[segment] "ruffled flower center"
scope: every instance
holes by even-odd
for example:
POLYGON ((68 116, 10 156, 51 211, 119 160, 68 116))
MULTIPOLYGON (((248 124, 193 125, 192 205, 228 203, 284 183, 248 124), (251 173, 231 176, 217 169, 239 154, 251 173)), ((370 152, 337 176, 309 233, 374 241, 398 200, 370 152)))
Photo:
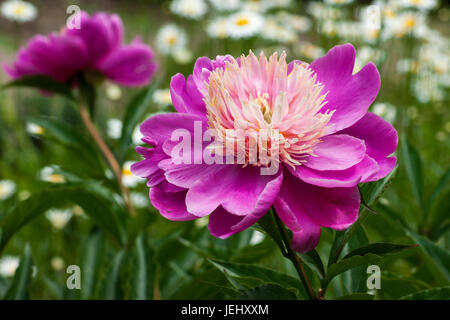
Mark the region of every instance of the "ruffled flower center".
POLYGON ((334 111, 319 112, 326 103, 326 93, 323 93, 323 85, 317 81, 316 73, 305 63, 294 63, 289 73, 284 51, 280 57, 275 52, 268 60, 262 51, 258 59, 251 51, 248 56, 242 55, 238 60, 231 58, 226 62, 224 68, 218 68, 211 72, 208 80, 201 89, 206 106, 209 127, 216 130, 216 143, 213 147, 216 151, 224 152, 229 156, 231 151, 236 158, 241 150, 243 161, 238 163, 266 166, 272 161, 283 162, 293 167, 300 165, 305 162, 308 156, 314 156, 313 148, 320 140, 334 111))

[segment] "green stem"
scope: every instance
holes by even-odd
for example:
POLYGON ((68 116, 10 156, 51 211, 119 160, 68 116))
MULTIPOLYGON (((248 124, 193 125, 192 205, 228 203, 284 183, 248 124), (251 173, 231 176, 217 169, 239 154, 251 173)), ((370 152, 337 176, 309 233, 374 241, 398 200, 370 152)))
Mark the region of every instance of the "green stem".
POLYGON ((282 222, 273 208, 272 213, 276 222, 277 227, 283 241, 284 247, 285 245, 285 250, 282 250, 283 255, 291 261, 295 268, 307 292, 310 299, 314 300, 318 299, 316 294, 306 273, 301 259, 292 249, 288 234, 282 222))

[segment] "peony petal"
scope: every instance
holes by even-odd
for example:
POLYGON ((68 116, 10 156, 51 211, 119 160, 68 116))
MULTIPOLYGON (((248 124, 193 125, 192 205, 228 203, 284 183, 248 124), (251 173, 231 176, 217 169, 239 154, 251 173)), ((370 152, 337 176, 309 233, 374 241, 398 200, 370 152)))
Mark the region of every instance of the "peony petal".
POLYGON ((306 252, 311 250, 317 245, 320 235, 320 227, 327 227, 339 230, 345 229, 355 222, 358 216, 360 201, 358 187, 346 188, 322 188, 307 184, 298 179, 290 174, 286 173, 280 193, 274 204, 277 213, 282 220, 294 232, 293 244, 293 248, 300 252, 306 252))
POLYGON ((366 153, 377 162, 380 168, 379 172, 371 177, 371 179, 362 182, 377 180, 384 177, 395 167, 396 161, 395 157, 386 158, 396 150, 398 142, 398 136, 396 131, 392 125, 379 116, 369 112, 359 121, 350 127, 340 132, 364 140, 366 147, 366 153))
POLYGON ((172 101, 172 103, 177 111, 181 113, 187 113, 194 114, 206 117, 206 107, 203 101, 203 96, 199 91, 191 74, 186 81, 184 76, 179 73, 172 77, 170 85, 170 90, 172 101))
POLYGON ((361 162, 345 170, 329 170, 321 171, 309 168, 305 165, 297 166, 295 170, 288 168, 291 173, 305 182, 317 186, 330 188, 337 187, 352 187, 363 181, 370 178, 379 171, 379 167, 376 161, 370 157, 366 155, 361 162))
POLYGON ((369 107, 376 97, 380 87, 380 77, 377 68, 373 63, 369 63, 356 74, 352 76, 355 58, 355 49, 350 43, 333 47, 324 57, 316 59, 309 67, 317 73, 317 80, 321 82, 324 86, 323 93, 327 92, 327 104, 320 110, 324 112, 327 110, 335 110, 335 111, 329 123, 328 135, 348 127, 354 124, 366 114, 369 107))
POLYGON ((335 134, 337 135, 332 135, 321 138, 322 141, 315 146, 313 151, 315 156, 308 157, 307 162, 304 166, 317 170, 343 170, 351 167, 362 161, 365 155, 366 148, 363 141, 352 136, 343 134, 335 134))
POLYGON ((125 86, 140 86, 148 84, 157 68, 157 64, 152 61, 153 54, 150 48, 143 44, 135 42, 135 43, 125 46, 123 46, 113 51, 100 62, 97 67, 101 71, 111 80, 125 86))
POLYGON ((236 215, 242 215, 259 214, 268 210, 273 202, 280 187, 282 179, 281 172, 272 176, 260 174, 260 168, 256 167, 249 167, 243 168, 238 165, 229 165, 220 170, 201 179, 192 187, 189 190, 186 199, 188 211, 199 216, 204 216, 209 214, 221 205, 229 212, 236 215))
POLYGON ((175 192, 169 192, 164 188, 162 184, 160 184, 150 189, 150 199, 154 207, 159 211, 161 215, 170 220, 175 221, 184 221, 191 220, 199 218, 193 215, 186 211, 185 199, 187 190, 175 192))

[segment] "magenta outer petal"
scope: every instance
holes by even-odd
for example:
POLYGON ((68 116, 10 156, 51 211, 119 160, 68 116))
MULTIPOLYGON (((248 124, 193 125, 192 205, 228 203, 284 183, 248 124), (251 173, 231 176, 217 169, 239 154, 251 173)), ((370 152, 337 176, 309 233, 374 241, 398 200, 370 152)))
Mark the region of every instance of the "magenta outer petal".
POLYGON ((369 112, 360 120, 352 126, 340 132, 341 133, 348 134, 363 140, 365 141, 367 154, 377 162, 380 168, 379 172, 371 177, 370 181, 377 180, 384 177, 395 167, 396 161, 396 157, 387 157, 390 155, 396 150, 398 142, 398 136, 396 131, 392 125, 380 117, 374 114, 369 112))
POLYGON ((185 82, 185 77, 181 74, 177 74, 172 77, 170 85, 170 91, 173 105, 178 112, 183 113, 187 113, 194 114, 206 117, 206 107, 203 101, 203 97, 197 88, 194 80, 191 74, 185 82))
POLYGON ((189 189, 186 199, 187 208, 190 213, 200 216, 205 216, 209 214, 221 205, 232 214, 239 215, 261 214, 267 212, 276 196, 279 190, 282 179, 281 169, 277 175, 265 176, 260 174, 259 168, 255 167, 249 167, 243 168, 237 164, 233 166, 224 166, 224 169, 214 174, 209 175, 198 181, 194 186, 189 189))
POLYGON ((191 220, 199 218, 187 212, 185 202, 186 192, 188 191, 169 192, 163 187, 163 183, 162 183, 150 189, 150 198, 151 202, 155 208, 159 211, 161 215, 170 220, 175 221, 184 221, 191 220))
POLYGON ((78 37, 82 39, 86 46, 88 51, 89 65, 93 67, 103 58, 107 56, 109 53, 118 48, 122 41, 123 28, 121 20, 119 16, 100 12, 95 14, 91 18, 86 12, 82 12, 80 29, 66 29, 66 35, 73 37, 78 37))
POLYGON ((330 170, 320 171, 309 168, 303 165, 297 166, 295 170, 289 168, 289 171, 295 176, 299 178, 303 181, 310 184, 322 187, 332 188, 337 187, 352 187, 365 180, 370 178, 379 171, 379 167, 375 160, 366 155, 361 162, 345 170, 330 170))
POLYGON ((306 252, 311 250, 317 245, 320 235, 320 227, 325 227, 342 230, 347 228, 357 220, 360 202, 358 187, 346 188, 322 188, 307 184, 301 181, 295 177, 286 173, 280 193, 274 204, 277 213, 282 220, 294 232, 293 244, 293 248, 300 252, 306 252))
POLYGON ((192 76, 196 86, 199 92, 205 92, 206 90, 205 86, 205 82, 208 82, 211 71, 216 70, 214 69, 220 68, 224 69, 226 61, 230 60, 232 57, 228 55, 224 56, 217 56, 215 60, 212 60, 207 57, 201 57, 197 59, 194 67, 192 76))
POLYGON ((327 103, 320 111, 335 110, 335 111, 329 123, 330 127, 326 133, 330 134, 346 128, 355 123, 365 115, 369 107, 375 99, 378 93, 381 84, 379 74, 376 67, 373 63, 369 63, 356 74, 352 76, 355 58, 355 48, 350 44, 346 44, 333 47, 325 56, 315 60, 309 67, 316 72, 318 81, 324 85, 323 93, 328 92, 326 99, 327 103))
POLYGON ((16 60, 12 67, 5 67, 6 72, 12 77, 16 78, 33 75, 45 75, 62 82, 73 76, 77 72, 86 66, 87 60, 87 54, 86 49, 82 41, 76 38, 70 38, 55 34, 52 34, 47 37, 40 35, 33 37, 28 43, 26 47, 19 50, 16 60))
POLYGON ((204 118, 192 114, 178 113, 166 113, 164 114, 159 114, 155 115, 144 121, 140 127, 141 133, 146 137, 150 137, 159 145, 157 146, 162 146, 166 140, 170 140, 173 132, 178 129, 185 129, 193 133, 194 121, 202 121, 204 126, 204 118))
POLYGON ((152 61, 153 53, 149 47, 140 43, 134 43, 129 45, 120 47, 113 51, 99 63, 98 68, 101 71, 111 80, 125 86, 140 86, 148 84, 157 68, 156 63, 152 61))
POLYGON ((306 166, 312 169, 319 170, 341 170, 349 168, 361 162, 365 155, 366 149, 364 141, 349 135, 341 134, 336 134, 321 138, 321 142, 317 144, 313 150, 315 156, 309 156, 305 165, 306 166))

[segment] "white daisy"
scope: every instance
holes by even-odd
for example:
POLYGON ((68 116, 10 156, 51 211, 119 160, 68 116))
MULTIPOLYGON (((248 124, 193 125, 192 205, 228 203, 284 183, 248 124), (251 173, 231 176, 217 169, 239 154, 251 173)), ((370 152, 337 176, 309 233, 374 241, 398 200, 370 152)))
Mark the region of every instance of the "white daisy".
POLYGON ((210 0, 210 1, 214 8, 218 10, 219 11, 232 11, 236 10, 240 7, 241 3, 241 1, 239 0, 225 0, 227 1, 221 0, 210 0))
POLYGON ((177 50, 172 53, 172 56, 176 63, 184 65, 192 61, 193 59, 193 53, 185 47, 178 50, 177 50))
POLYGON ((173 0, 170 6, 170 10, 174 13, 181 16, 188 18, 197 20, 207 13, 208 8, 204 0, 173 0))
POLYGON ((0 275, 3 277, 13 277, 19 265, 19 261, 20 261, 18 257, 9 255, 7 255, 0 259, 0 275))
POLYGON ((149 205, 149 200, 148 196, 141 193, 135 192, 131 192, 130 194, 130 198, 133 204, 136 208, 143 208, 149 205))
POLYGON ((73 213, 71 209, 51 209, 46 212, 45 216, 50 222, 54 228, 59 230, 64 228, 73 215, 73 213))
POLYGON ((26 131, 31 135, 42 135, 45 133, 45 129, 38 125, 32 122, 27 122, 26 127, 26 131))
POLYGON ((107 120, 107 134, 110 138, 114 139, 118 139, 121 137, 122 131, 122 127, 123 125, 121 120, 119 119, 112 118, 107 120))
POLYGON ((141 140, 144 136, 140 131, 140 127, 138 126, 133 130, 132 137, 132 141, 134 145, 139 145, 143 144, 142 140, 141 140))
POLYGON ((291 43, 297 40, 297 34, 290 29, 286 27, 277 19, 273 17, 268 16, 265 20, 264 28, 264 32, 261 32, 261 37, 265 39, 282 43, 291 43))
POLYGON ((172 104, 170 89, 158 89, 154 91, 152 98, 153 100, 160 108, 165 107, 172 104))
POLYGON ((228 33, 231 38, 239 39, 240 38, 248 38, 253 36, 259 33, 263 29, 264 23, 264 17, 256 12, 246 11, 242 11, 232 15, 228 17, 227 26, 228 33))
POLYGON ((122 96, 122 91, 120 87, 120 86, 110 83, 112 84, 108 84, 106 88, 106 94, 107 98, 113 101, 119 100, 122 96))
POLYGON ((376 114, 383 118, 387 121, 391 123, 395 122, 396 114, 396 110, 395 106, 389 103, 383 102, 377 102, 371 107, 371 111, 376 114))
POLYGON ((337 5, 344 5, 352 3, 355 0, 326 0, 324 1, 326 4, 337 5))
POLYGON ((51 265, 52 269, 56 271, 60 271, 64 269, 65 265, 65 263, 64 259, 58 256, 56 256, 51 259, 51 265))
POLYGON ((397 0, 398 5, 405 8, 415 8, 421 10, 431 10, 437 7, 439 1, 435 0, 397 0))
POLYGON ((16 184, 11 180, 0 180, 0 200, 4 200, 12 196, 16 190, 16 184))
POLYGON ((140 183, 145 181, 145 179, 136 176, 132 174, 131 169, 131 165, 135 162, 131 161, 127 161, 123 164, 122 169, 122 182, 125 186, 130 187, 132 188, 136 186, 140 183))
POLYGON ((3 3, 0 10, 2 15, 7 19, 21 23, 27 22, 31 21, 35 19, 37 15, 37 11, 36 7, 32 4, 28 2, 17 0, 10 0, 3 3))
POLYGON ((56 166, 47 166, 43 168, 42 168, 39 173, 40 179, 47 182, 56 183, 64 183, 65 179, 63 175, 57 172, 58 167, 56 166))
POLYGON ((156 39, 156 46, 159 51, 164 54, 171 54, 176 51, 186 47, 187 41, 187 37, 185 31, 174 24, 167 24, 160 28, 157 34, 156 39))
POLYGON ((228 19, 225 17, 218 17, 214 19, 208 24, 206 31, 208 35, 212 38, 223 39, 228 37, 228 27, 227 29, 228 23, 228 19))
POLYGON ((305 58, 309 60, 313 60, 322 56, 325 54, 325 50, 320 47, 308 42, 299 42, 294 48, 295 52, 299 54, 300 56, 305 58))

